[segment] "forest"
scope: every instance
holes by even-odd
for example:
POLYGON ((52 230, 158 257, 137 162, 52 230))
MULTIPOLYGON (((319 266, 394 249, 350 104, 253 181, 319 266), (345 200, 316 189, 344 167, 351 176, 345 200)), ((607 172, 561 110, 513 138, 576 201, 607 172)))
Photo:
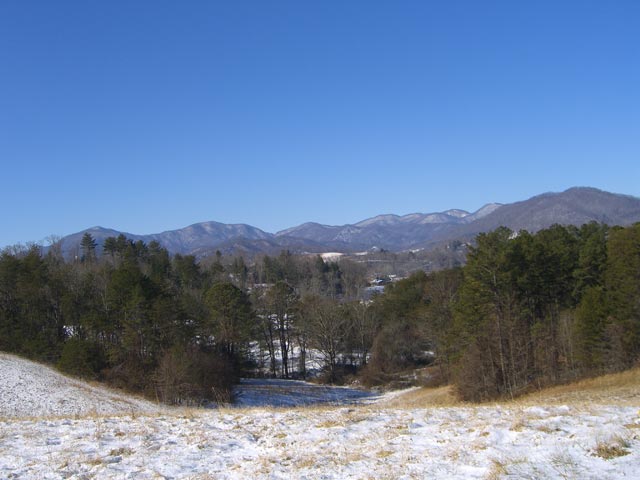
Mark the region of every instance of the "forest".
POLYGON ((432 272, 419 271, 386 286, 383 294, 367 296, 369 280, 365 267, 349 259, 326 263, 320 256, 302 256, 283 251, 277 256, 263 256, 246 263, 244 257, 219 254, 200 263, 194 256, 171 255, 157 243, 134 242, 122 236, 108 238, 100 248, 88 232, 83 238, 77 256, 67 260, 56 243, 45 252, 39 245, 7 247, 0 255, 0 349, 56 365, 64 373, 97 380, 171 404, 231 401, 232 384, 242 376, 309 378, 330 383, 359 382, 367 386, 403 384, 408 381, 429 385, 453 384, 461 399, 479 401, 516 396, 542 387, 634 366, 640 356, 640 224, 622 228, 593 223, 578 227, 556 225, 533 234, 504 228, 478 235, 468 251, 465 265, 432 272), (311 358, 318 359, 319 368, 309 368, 311 358))

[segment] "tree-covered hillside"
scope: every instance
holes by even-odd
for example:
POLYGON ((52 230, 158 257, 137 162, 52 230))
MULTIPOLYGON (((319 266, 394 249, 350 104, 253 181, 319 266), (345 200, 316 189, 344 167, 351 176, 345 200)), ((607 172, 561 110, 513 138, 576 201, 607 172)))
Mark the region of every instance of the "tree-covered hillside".
POLYGON ((477 400, 516 395, 539 387, 599 373, 624 369, 634 364, 640 355, 640 224, 625 228, 590 223, 579 228, 554 226, 534 234, 502 228, 478 236, 463 267, 428 273, 418 271, 406 279, 387 285, 384 293, 364 302, 367 280, 364 266, 348 259, 328 263, 318 256, 297 256, 284 251, 278 256, 263 256, 248 265, 242 257, 217 256, 201 264, 193 256, 171 255, 156 242, 131 241, 123 236, 107 238, 100 256, 91 234, 84 235, 79 256, 68 262, 55 245, 44 256, 38 246, 5 249, 0 256, 0 349, 57 364, 62 371, 103 381, 173 403, 229 399, 229 388, 238 375, 268 375, 286 378, 306 378, 311 353, 322 363, 321 378, 331 382, 357 377, 369 384, 393 382, 417 368, 426 367, 431 382, 453 382, 463 398, 477 400))

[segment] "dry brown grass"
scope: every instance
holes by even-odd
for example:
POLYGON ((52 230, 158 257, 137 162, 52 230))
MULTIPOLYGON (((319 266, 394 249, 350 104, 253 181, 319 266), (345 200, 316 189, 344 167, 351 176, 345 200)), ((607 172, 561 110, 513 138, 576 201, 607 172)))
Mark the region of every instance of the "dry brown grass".
POLYGON ((524 474, 521 471, 526 471, 528 467, 528 459, 521 457, 515 458, 492 458, 490 467, 484 477, 485 480, 499 480, 503 478, 539 478, 541 477, 524 474))
POLYGON ((316 428, 327 429, 325 428, 343 427, 345 422, 341 420, 337 420, 331 419, 330 420, 326 420, 321 422, 316 425, 316 428))
POLYGON ((630 453, 630 443, 627 439, 620 436, 616 436, 607 441, 599 441, 593 450, 592 454, 607 460, 622 456, 628 455, 630 453))
POLYGON ((380 450, 375 453, 376 457, 381 458, 386 458, 394 454, 395 453, 391 450, 387 450, 384 449, 380 450))
POLYGON ((515 399, 515 403, 524 404, 611 404, 629 406, 640 406, 640 368, 635 368, 624 372, 609 374, 564 385, 552 387, 515 399))
POLYGON ((125 456, 132 455, 134 452, 135 454, 134 450, 128 447, 119 447, 121 448, 113 449, 109 452, 109 456, 125 456))
POLYGON ((381 402, 380 405, 386 407, 410 408, 433 407, 441 407, 460 406, 464 404, 456 395, 452 386, 441 386, 443 387, 429 388, 428 387, 411 390, 403 394, 401 394, 386 401, 381 402))
POLYGON ((491 462, 492 462, 490 467, 484 478, 487 480, 497 480, 504 476, 508 474, 508 472, 505 463, 497 459, 492 459, 491 462))
MULTIPOLYGON (((640 368, 635 368, 624 372, 604 375, 567 384, 548 388, 519 397, 513 400, 502 400, 490 403, 494 404, 523 406, 534 405, 591 404, 630 406, 640 406, 640 368)), ((400 408, 413 408, 467 406, 479 405, 461 401, 457 396, 452 385, 443 387, 414 389, 382 402, 378 405, 385 407, 400 408)))

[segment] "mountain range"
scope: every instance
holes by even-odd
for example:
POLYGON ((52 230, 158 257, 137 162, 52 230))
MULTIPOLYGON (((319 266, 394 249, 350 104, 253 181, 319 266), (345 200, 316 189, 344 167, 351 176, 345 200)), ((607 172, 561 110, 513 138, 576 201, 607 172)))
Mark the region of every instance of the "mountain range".
POLYGON ((326 225, 310 222, 274 233, 269 233, 247 224, 225 224, 212 221, 194 224, 181 229, 146 235, 133 234, 100 227, 93 227, 65 237, 61 239, 63 253, 71 255, 76 251, 85 232, 89 232, 100 246, 107 237, 122 234, 133 240, 156 241, 172 253, 189 254, 204 257, 218 250, 224 253, 242 252, 250 255, 260 253, 276 253, 285 248, 295 253, 310 252, 353 252, 377 248, 398 251, 413 249, 427 249, 452 240, 468 241, 479 233, 490 231, 501 226, 534 232, 554 224, 579 225, 593 221, 614 225, 627 225, 640 221, 640 198, 607 192, 590 187, 575 187, 559 193, 545 193, 526 200, 509 204, 489 203, 475 212, 454 209, 435 213, 417 213, 401 216, 390 214, 376 216, 356 223, 339 226, 326 225))

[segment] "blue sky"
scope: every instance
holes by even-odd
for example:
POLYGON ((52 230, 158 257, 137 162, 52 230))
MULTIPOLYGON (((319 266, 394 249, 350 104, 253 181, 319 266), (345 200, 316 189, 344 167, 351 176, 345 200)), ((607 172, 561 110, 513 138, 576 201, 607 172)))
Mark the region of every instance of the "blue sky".
POLYGON ((640 2, 634 1, 379 1, 239 1, 235 2, 113 1, 108 2, 3 0, 0 4, 0 115, 1 209, 0 246, 45 239, 50 234, 64 235, 97 225, 135 233, 155 233, 209 220, 231 223, 247 223, 272 232, 307 221, 334 224, 352 223, 380 213, 433 212, 456 207, 472 211, 489 202, 513 202, 544 192, 585 185, 640 197, 640 2))

